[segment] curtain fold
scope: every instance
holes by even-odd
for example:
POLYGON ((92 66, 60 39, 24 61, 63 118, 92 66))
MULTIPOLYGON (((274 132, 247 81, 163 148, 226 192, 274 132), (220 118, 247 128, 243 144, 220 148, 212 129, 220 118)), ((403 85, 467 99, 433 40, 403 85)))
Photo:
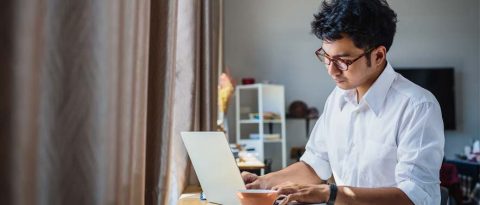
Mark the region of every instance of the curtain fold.
POLYGON ((146 174, 147 180, 145 184, 145 198, 146 204, 163 204, 168 190, 168 177, 167 172, 169 164, 168 160, 170 156, 171 122, 172 115, 175 68, 176 40, 177 0, 167 0, 163 1, 152 1, 151 8, 152 13, 150 34, 149 71, 148 104, 147 131, 146 168, 146 174))
POLYGON ((6 204, 12 204, 13 185, 9 179, 13 176, 12 171, 9 167, 13 166, 12 155, 12 146, 11 148, 12 141, 11 134, 13 130, 12 127, 12 121, 13 115, 10 111, 13 107, 13 93, 12 89, 13 69, 13 61, 12 57, 14 33, 12 29, 14 14, 13 12, 14 4, 13 0, 5 0, 0 8, 0 34, 0 44, 4 48, 0 50, 0 64, 2 67, 0 70, 0 202, 6 204))
POLYGON ((199 56, 200 60, 199 73, 198 78, 200 99, 199 100, 199 115, 201 116, 200 127, 201 130, 216 130, 216 122, 218 109, 217 104, 217 99, 218 75, 218 61, 220 53, 219 46, 219 37, 218 32, 220 7, 219 0, 203 0, 201 5, 200 18, 201 19, 200 26, 200 52, 199 56))
POLYGON ((0 41, 3 47, 0 54, 0 133, 0 204, 160 204, 175 204, 186 185, 196 181, 180 136, 180 131, 203 130, 216 130, 218 73, 222 66, 221 9, 221 0, 115 0, 95 1, 41 0, 32 2, 27 0, 6 0, 0 9, 0 41))
POLYGON ((149 18, 149 0, 95 1, 67 1, 59 0, 37 1, 17 0, 11 3, 11 18, 7 19, 9 27, 4 30, 12 33, 11 47, 7 47, 11 63, 2 68, 7 75, 0 75, 0 82, 8 83, 0 95, 10 94, 8 110, 2 110, 2 116, 9 115, 7 122, 0 124, 1 131, 9 133, 7 143, 0 144, 0 149, 9 151, 10 160, 1 160, 1 167, 11 173, 0 187, 11 192, 8 196, 2 198, 1 204, 143 204, 144 196, 145 164, 145 137, 147 65, 149 18))
POLYGON ((149 74, 149 79, 164 79, 157 82, 149 83, 148 117, 147 148, 147 179, 151 180, 146 183, 146 198, 147 204, 176 204, 178 197, 188 183, 197 183, 180 136, 181 131, 197 130, 208 131, 216 130, 217 102, 218 63, 220 54, 218 32, 219 26, 220 4, 218 0, 178 0, 152 3, 151 38, 149 74), (157 18, 152 12, 163 3, 163 13, 159 13, 157 18), (163 59, 158 59, 159 53, 163 59), (160 131, 157 130, 160 123, 160 131), (152 41, 155 37, 157 42, 152 41), (164 103, 159 107, 160 102, 164 103), (163 96, 162 100, 158 96, 163 96))

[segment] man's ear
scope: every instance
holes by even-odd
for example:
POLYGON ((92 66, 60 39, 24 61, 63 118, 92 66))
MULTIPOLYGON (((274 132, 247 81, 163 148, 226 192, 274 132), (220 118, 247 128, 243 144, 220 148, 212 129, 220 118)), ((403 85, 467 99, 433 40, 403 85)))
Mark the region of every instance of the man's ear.
POLYGON ((373 57, 373 62, 376 66, 380 66, 386 59, 386 55, 387 51, 385 47, 384 46, 380 46, 374 50, 373 57))

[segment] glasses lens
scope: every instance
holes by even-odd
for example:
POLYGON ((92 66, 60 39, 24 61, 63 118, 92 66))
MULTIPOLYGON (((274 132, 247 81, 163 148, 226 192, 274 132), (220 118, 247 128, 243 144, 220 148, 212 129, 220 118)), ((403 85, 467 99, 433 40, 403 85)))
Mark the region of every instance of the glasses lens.
POLYGON ((347 70, 348 66, 348 65, 341 61, 335 60, 337 61, 334 61, 335 66, 339 69, 343 71, 347 70))
POLYGON ((331 61, 329 58, 324 56, 324 57, 321 58, 321 61, 328 65, 330 65, 331 61))
POLYGON ((326 67, 327 68, 333 61, 334 66, 339 69, 343 71, 347 70, 348 66, 345 62, 334 59, 329 59, 331 58, 327 57, 323 50, 319 50, 315 52, 315 53, 317 57, 321 62, 325 63, 326 67))
POLYGON ((327 58, 325 54, 320 51, 317 51, 316 54, 317 58, 322 62, 328 65, 330 65, 331 62, 329 58, 328 57, 327 58))

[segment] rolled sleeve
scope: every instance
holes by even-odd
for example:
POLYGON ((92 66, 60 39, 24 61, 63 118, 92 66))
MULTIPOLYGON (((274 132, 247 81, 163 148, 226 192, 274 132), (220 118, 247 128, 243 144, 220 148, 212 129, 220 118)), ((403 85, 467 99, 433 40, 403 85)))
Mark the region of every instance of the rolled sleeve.
POLYGON ((439 171, 443 157, 444 141, 443 125, 440 108, 438 103, 430 102, 415 105, 406 115, 405 126, 400 131, 398 138, 398 149, 397 153, 398 161, 395 172, 397 187, 403 191, 415 205, 421 205, 440 204, 440 190, 439 171))
POLYGON ((435 204, 433 203, 427 203, 429 195, 427 192, 426 192, 414 182, 410 181, 402 181, 397 185, 397 189, 398 188, 404 192, 410 199, 413 203, 417 205, 424 204, 435 204))
POLYGON ((327 180, 332 174, 331 168, 330 166, 325 138, 324 129, 323 130, 324 124, 324 115, 322 115, 316 123, 313 129, 309 139, 306 146, 306 150, 300 159, 302 161, 306 163, 313 168, 317 175, 323 180, 327 180))
POLYGON ((302 156, 300 160, 306 163, 313 168, 313 169, 319 177, 323 180, 328 180, 332 174, 329 162, 328 160, 325 160, 320 157, 315 155, 312 151, 306 150, 306 151, 302 156))

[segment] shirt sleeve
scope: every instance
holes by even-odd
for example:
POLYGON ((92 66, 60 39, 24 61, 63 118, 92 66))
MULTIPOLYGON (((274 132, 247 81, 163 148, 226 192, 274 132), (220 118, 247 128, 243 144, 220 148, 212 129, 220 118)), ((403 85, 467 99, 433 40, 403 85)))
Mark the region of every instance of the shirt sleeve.
POLYGON ((439 173, 444 153, 444 130, 440 107, 436 102, 425 102, 412 106, 411 110, 406 110, 399 132, 397 141, 398 147, 397 153, 398 161, 395 172, 397 187, 403 191, 415 205, 421 205, 440 204, 440 188, 439 173))
POLYGON ((324 131, 325 124, 325 113, 320 116, 321 117, 317 121, 310 135, 309 139, 307 143, 305 152, 300 159, 302 161, 306 163, 313 168, 317 175, 323 180, 329 179, 332 173, 329 161, 326 143, 324 131))

